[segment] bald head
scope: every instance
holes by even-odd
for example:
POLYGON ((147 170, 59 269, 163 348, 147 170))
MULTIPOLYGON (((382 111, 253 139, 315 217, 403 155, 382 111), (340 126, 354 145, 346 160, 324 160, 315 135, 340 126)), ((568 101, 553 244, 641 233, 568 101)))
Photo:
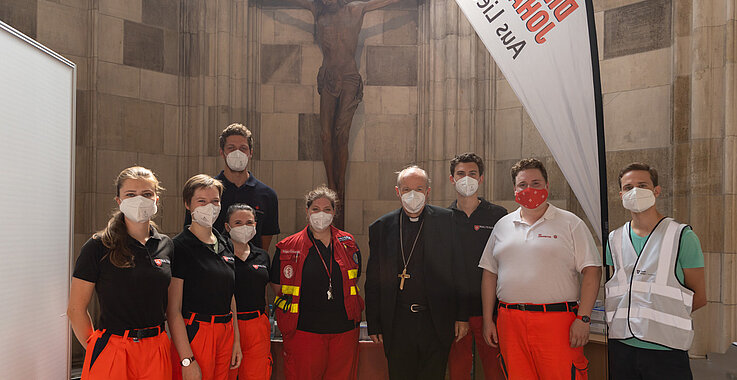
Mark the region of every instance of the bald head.
POLYGON ((397 173, 397 188, 401 189, 404 182, 405 186, 407 182, 414 182, 421 179, 424 183, 425 187, 429 187, 429 179, 426 171, 415 165, 413 165, 404 169, 397 173))

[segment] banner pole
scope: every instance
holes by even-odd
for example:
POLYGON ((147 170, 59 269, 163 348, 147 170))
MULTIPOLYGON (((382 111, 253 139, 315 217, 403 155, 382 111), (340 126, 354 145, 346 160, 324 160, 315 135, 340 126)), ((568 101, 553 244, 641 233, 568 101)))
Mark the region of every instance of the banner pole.
MULTIPOLYGON (((592 0, 585 0, 587 13, 589 34, 590 48, 596 117, 597 138, 600 194, 601 222, 602 264, 603 262, 605 273, 605 278, 608 280, 610 276, 609 267, 606 263, 606 245, 609 231, 607 178, 605 138, 603 108, 602 93, 598 49, 598 45, 593 4, 592 0)), ((609 347, 607 343, 607 379, 611 379, 611 357, 609 347)), ((605 332, 605 341, 608 334, 608 328, 605 332)))
POLYGON ((602 93, 598 52, 598 44, 597 40, 593 9, 592 0, 586 0, 591 58, 596 120, 598 151, 599 182, 600 192, 602 248, 605 252, 605 243, 609 232, 608 213, 608 201, 607 180, 605 139, 603 110, 602 93))

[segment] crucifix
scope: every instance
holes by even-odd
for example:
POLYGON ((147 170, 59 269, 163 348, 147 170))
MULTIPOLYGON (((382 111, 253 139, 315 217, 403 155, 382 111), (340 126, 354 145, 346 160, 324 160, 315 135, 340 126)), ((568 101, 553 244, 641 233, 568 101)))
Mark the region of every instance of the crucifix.
POLYGON ((402 272, 401 274, 398 274, 398 278, 401 278, 400 285, 399 287, 401 291, 403 288, 405 280, 406 279, 410 278, 410 276, 411 275, 407 274, 406 267, 405 267, 402 272))
MULTIPOLYGON (((315 24, 315 40, 322 53, 323 59, 317 78, 317 89, 320 96, 320 119, 323 160, 329 187, 337 192, 341 209, 345 204, 345 175, 347 167, 350 130, 354 114, 363 96, 363 81, 356 62, 356 53, 365 13, 396 3, 400 0, 372 0, 362 1, 340 0, 288 0, 299 6, 311 11, 315 24)), ((336 217, 336 225, 343 229, 345 212, 340 212, 336 217)))
POLYGON ((399 288, 402 292, 405 280, 411 277, 407 272, 407 267, 411 259, 415 249, 418 240, 422 231, 424 224, 424 219, 421 223, 410 252, 409 257, 405 258, 404 246, 403 239, 403 232, 402 221, 403 217, 400 215, 399 223, 400 241, 400 247, 403 266, 403 270, 401 274, 398 274, 398 278, 401 279, 399 288))

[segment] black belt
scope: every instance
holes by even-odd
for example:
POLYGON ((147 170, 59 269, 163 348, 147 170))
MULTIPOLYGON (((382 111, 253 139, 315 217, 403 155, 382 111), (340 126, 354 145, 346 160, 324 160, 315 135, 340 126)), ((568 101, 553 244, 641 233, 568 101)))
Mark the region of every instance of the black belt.
POLYGON ((164 322, 161 325, 153 327, 148 328, 136 329, 120 330, 112 329, 105 329, 105 332, 115 335, 121 336, 125 338, 133 338, 134 342, 144 338, 154 337, 160 334, 165 331, 164 322))
POLYGON ((567 302, 544 304, 526 304, 522 303, 516 304, 510 304, 502 302, 499 302, 499 307, 502 308, 518 310, 525 311, 548 312, 575 312, 578 308, 578 302, 567 302))
POLYGON ((251 320, 259 317, 260 315, 265 314, 263 311, 259 310, 254 310, 256 311, 242 312, 238 312, 237 315, 237 319, 240 320, 251 320))
POLYGON ((224 315, 212 315, 197 313, 188 312, 184 312, 183 317, 185 320, 186 324, 190 324, 194 321, 206 322, 215 323, 226 323, 232 321, 232 313, 224 315))
POLYGON ((428 307, 423 305, 412 303, 414 304, 400 304, 400 308, 404 310, 408 310, 413 313, 417 313, 428 310, 428 307))

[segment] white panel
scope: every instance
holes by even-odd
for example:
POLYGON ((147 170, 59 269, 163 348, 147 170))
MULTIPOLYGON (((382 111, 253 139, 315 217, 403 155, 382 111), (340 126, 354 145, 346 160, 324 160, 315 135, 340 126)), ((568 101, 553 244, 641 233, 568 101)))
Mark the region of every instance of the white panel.
POLYGON ((6 25, 0 22, 0 178, 0 303, 0 379, 69 379, 69 327, 65 313, 68 299, 72 216, 73 161, 75 66, 33 41, 16 34, 6 25))

